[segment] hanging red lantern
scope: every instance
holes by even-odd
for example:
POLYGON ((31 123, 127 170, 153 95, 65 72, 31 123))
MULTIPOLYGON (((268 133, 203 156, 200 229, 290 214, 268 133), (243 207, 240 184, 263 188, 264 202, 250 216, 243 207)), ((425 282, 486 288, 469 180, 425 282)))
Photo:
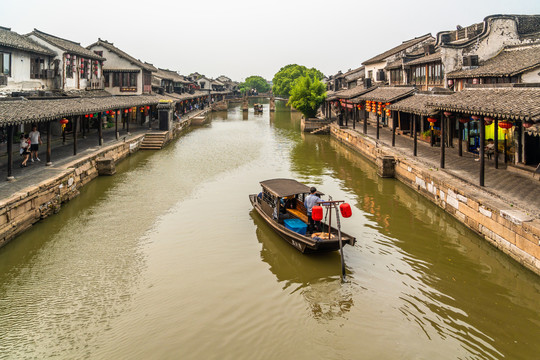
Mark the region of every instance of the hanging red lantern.
POLYGON ((465 124, 470 122, 470 119, 468 118, 461 118, 460 117, 459 122, 465 124))
POLYGON ((392 103, 388 102, 384 105, 388 106, 392 103))
POLYGON ((487 125, 491 125, 493 121, 493 118, 489 117, 484 117, 484 124, 487 125))
POLYGON ((523 122, 523 126, 524 128, 528 128, 532 127, 534 123, 533 122, 529 120, 530 121, 527 121, 523 122))
POLYGON ((94 116, 94 114, 90 114, 90 118, 93 118, 94 116))
POLYGON ((88 118, 90 116, 87 114, 85 114, 85 118, 88 118))
POLYGON ((437 119, 436 118, 428 117, 427 121, 431 123, 433 123, 437 122, 437 119))
POLYGON ((444 114, 446 117, 450 117, 452 114, 453 113, 449 112, 445 111, 444 114))
POLYGON ((65 119, 61 119, 59 122, 60 124, 65 125, 70 122, 68 121, 70 120, 63 118, 65 119))
POLYGON ((150 106, 145 107, 148 109, 146 110, 150 110, 150 106))
POLYGON ((339 206, 341 214, 344 218, 348 218, 351 217, 352 213, 351 206, 347 203, 343 203, 339 206))
POLYGON ((513 126, 513 124, 511 122, 507 121, 502 121, 498 123, 498 126, 501 128, 506 130, 512 128, 513 126))
POLYGON ((106 114, 109 114, 109 111, 106 111, 106 114))
POLYGON ((323 218, 323 210, 322 206, 313 206, 312 209, 312 219, 315 221, 321 221, 323 218))
POLYGON ((127 114, 128 113, 128 109, 126 109, 123 111, 127 114))
POLYGON ((470 117, 475 121, 477 121, 481 118, 479 116, 473 115, 470 117))

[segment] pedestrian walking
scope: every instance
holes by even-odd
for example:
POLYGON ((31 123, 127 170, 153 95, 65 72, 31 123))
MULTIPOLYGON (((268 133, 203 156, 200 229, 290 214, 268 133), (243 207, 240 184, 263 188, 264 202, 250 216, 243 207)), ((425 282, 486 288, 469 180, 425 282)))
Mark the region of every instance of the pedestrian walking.
POLYGON ((27 162, 29 158, 30 154, 29 150, 30 146, 29 136, 21 133, 20 138, 20 154, 23 159, 23 160, 20 166, 21 168, 27 166, 27 162))
POLYGON ((40 161, 38 154, 39 147, 42 143, 41 137, 36 125, 32 126, 32 131, 27 135, 30 139, 30 157, 32 162, 34 162, 34 157, 36 161, 40 161))

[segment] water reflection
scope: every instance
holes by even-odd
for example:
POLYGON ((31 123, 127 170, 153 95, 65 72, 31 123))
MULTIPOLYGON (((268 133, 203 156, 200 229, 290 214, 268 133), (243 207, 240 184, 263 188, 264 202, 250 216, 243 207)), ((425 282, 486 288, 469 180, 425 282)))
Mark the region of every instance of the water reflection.
MULTIPOLYGON (((320 320, 330 320, 336 317, 341 317, 346 313, 350 311, 354 304, 349 286, 342 286, 340 276, 341 266, 340 257, 337 252, 305 255, 301 253, 288 244, 265 223, 255 211, 251 211, 250 215, 256 228, 256 236, 261 245, 261 259, 269 265, 269 269, 276 277, 279 283, 283 283, 283 290, 287 290, 291 293, 301 293, 308 305, 315 319, 320 320)), ((352 269, 346 266, 347 274, 351 273, 352 269)))

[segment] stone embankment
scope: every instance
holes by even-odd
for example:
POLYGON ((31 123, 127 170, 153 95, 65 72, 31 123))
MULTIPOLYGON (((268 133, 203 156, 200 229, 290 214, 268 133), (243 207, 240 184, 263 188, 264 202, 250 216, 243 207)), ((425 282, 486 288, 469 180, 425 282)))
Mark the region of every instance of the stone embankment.
MULTIPOLYGON (((133 153, 139 150, 146 134, 141 134, 123 142, 119 142, 105 147, 91 154, 73 161, 63 166, 61 172, 37 184, 17 192, 0 202, 0 247, 7 243, 39 221, 60 211, 62 204, 72 199, 78 195, 81 188, 100 175, 113 175, 115 171, 115 165, 133 153)), ((180 122, 173 124, 173 128, 166 134, 167 142, 179 136, 185 128, 189 127, 193 116, 206 114, 208 109, 191 116, 180 122)))
POLYGON ((502 251, 532 271, 540 275, 540 219, 530 216, 524 211, 510 207, 504 202, 474 185, 453 176, 443 171, 436 171, 412 159, 407 158, 389 147, 382 145, 374 140, 355 131, 343 129, 333 123, 330 134, 378 165, 378 175, 385 177, 394 177, 428 199, 447 212, 502 251))

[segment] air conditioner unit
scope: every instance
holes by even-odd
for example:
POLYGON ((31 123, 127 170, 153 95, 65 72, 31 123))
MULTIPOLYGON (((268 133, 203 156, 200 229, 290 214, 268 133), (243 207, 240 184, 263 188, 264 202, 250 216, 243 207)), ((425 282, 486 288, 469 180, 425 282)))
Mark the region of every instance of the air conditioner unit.
POLYGON ((8 84, 8 79, 7 75, 0 75, 0 86, 7 86, 8 84))

